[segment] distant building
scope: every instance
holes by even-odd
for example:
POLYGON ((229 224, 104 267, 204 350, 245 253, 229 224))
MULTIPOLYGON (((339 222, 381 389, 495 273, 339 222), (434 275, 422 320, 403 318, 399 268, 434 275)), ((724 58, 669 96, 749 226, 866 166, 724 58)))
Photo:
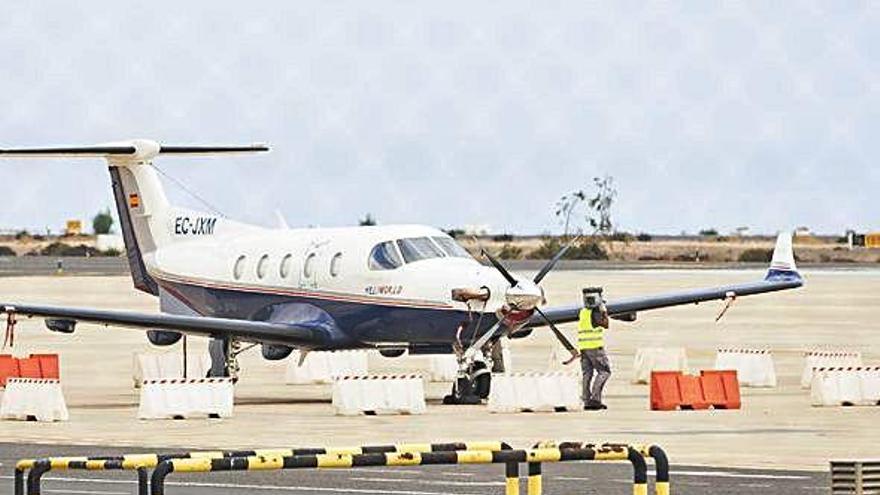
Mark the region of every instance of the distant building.
POLYGON ((746 237, 751 235, 750 227, 746 226, 741 226, 734 229, 734 234, 737 236, 742 237, 746 237))
POLYGON ((811 229, 808 227, 804 226, 800 226, 795 229, 794 234, 796 236, 804 236, 804 237, 813 235, 812 234, 811 229))
POLYGON ((65 236, 78 236, 82 234, 82 220, 72 219, 66 222, 64 233, 65 236))
POLYGON ((463 230, 466 235, 480 236, 489 234, 490 230, 490 226, 486 224, 481 224, 479 225, 465 225, 463 230))

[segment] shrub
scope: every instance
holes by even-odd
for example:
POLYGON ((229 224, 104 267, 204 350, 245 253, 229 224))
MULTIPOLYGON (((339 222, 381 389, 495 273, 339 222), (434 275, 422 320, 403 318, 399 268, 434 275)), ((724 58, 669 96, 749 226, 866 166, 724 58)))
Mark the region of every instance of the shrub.
POLYGON ((748 248, 739 255, 738 260, 740 262, 761 262, 768 263, 772 260, 773 249, 755 248, 748 248))
POLYGON ((7 246, 0 246, 0 256, 16 256, 16 252, 9 247, 7 246))
POLYGON ((643 242, 650 242, 652 241, 652 237, 650 234, 646 233, 639 233, 636 238, 638 241, 643 242))
POLYGON ((702 236, 715 236, 719 235, 717 230, 713 228, 708 228, 710 229, 704 229, 699 231, 699 235, 702 236))
POLYGON ((493 236, 493 241, 498 242, 505 242, 509 243, 509 242, 513 241, 513 235, 504 233, 506 234, 502 234, 493 236))
MULTIPOLYGON (((594 238, 582 238, 578 243, 570 248, 564 257, 566 259, 595 260, 607 260, 608 256, 607 252, 594 238)), ((558 253, 564 245, 558 238, 553 237, 545 239, 541 246, 537 249, 528 254, 528 258, 533 259, 550 259, 558 253)))
POLYGON ((523 249, 519 247, 508 243, 503 245, 501 249, 497 254, 498 258, 511 260, 516 259, 521 259, 523 256, 523 249))
POLYGON ((94 248, 81 244, 77 246, 71 246, 60 242, 56 242, 47 246, 35 254, 46 256, 68 256, 72 257, 79 256, 79 257, 100 255, 100 252, 94 248))
POLYGON ((454 229, 449 229, 445 231, 447 235, 448 235, 453 238, 457 238, 460 236, 464 235, 465 231, 462 229, 458 229, 452 228, 454 229))
POLYGON ((610 236, 610 240, 615 241, 627 243, 631 242, 635 237, 629 233, 625 232, 615 232, 610 236))
POLYGON ((608 260, 608 253, 598 242, 592 239, 586 239, 571 248, 566 256, 566 258, 588 260, 608 260))

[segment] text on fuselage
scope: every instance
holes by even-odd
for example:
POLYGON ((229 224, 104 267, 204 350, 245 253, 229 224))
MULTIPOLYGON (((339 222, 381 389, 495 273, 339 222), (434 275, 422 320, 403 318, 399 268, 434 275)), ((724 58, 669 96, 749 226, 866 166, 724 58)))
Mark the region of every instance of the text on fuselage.
POLYGON ((213 235, 215 226, 217 221, 216 217, 197 217, 193 218, 184 216, 175 217, 174 228, 174 235, 213 235))

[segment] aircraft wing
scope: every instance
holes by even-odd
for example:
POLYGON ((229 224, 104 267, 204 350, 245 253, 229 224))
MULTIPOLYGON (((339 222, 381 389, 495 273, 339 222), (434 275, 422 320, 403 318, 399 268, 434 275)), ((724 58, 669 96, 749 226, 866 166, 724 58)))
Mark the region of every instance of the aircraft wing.
POLYGON ((65 332, 73 332, 73 322, 91 323, 150 330, 173 331, 188 334, 218 338, 234 337, 244 341, 279 344, 297 347, 310 348, 320 347, 329 340, 326 331, 322 327, 309 325, 308 322, 290 324, 198 316, 185 316, 156 313, 150 313, 84 308, 0 303, 0 313, 11 314, 16 316, 39 317, 45 318, 50 329, 65 332))
MULTIPOLYGON (((688 304, 697 304, 701 302, 726 299, 798 288, 803 285, 803 280, 795 266, 790 234, 779 234, 770 267, 764 279, 755 282, 642 296, 609 301, 606 305, 610 317, 625 320, 634 319, 637 312, 688 304)), ((577 322, 581 305, 571 305, 542 309, 552 323, 577 322)), ((528 326, 535 327, 547 324, 538 314, 530 319, 528 326)))

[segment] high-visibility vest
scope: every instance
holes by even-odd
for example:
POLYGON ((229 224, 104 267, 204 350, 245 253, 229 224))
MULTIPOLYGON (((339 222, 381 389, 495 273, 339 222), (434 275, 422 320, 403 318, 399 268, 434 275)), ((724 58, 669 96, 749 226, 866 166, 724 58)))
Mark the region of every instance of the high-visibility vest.
POLYGON ((578 346, 579 350, 585 350, 598 349, 604 347, 604 340, 603 336, 604 328, 600 326, 593 326, 592 319, 592 310, 588 308, 584 308, 580 310, 578 328, 578 346))

